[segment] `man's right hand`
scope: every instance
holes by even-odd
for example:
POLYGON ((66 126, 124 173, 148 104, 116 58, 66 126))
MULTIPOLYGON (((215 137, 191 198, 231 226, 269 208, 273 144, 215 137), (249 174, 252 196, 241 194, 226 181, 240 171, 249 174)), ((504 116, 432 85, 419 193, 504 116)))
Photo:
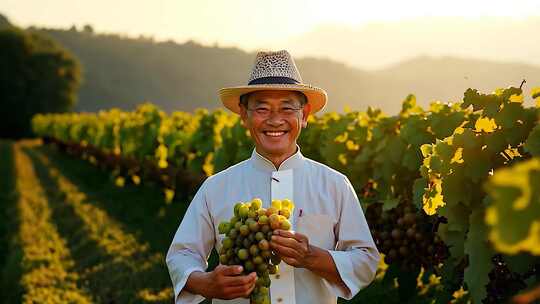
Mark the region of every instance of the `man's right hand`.
POLYGON ((253 272, 248 275, 241 275, 242 271, 242 267, 237 265, 233 266, 227 266, 219 264, 212 272, 193 272, 189 276, 185 287, 187 291, 201 295, 207 298, 215 298, 228 300, 243 297, 248 297, 251 292, 254 288, 257 277, 255 272, 253 272))

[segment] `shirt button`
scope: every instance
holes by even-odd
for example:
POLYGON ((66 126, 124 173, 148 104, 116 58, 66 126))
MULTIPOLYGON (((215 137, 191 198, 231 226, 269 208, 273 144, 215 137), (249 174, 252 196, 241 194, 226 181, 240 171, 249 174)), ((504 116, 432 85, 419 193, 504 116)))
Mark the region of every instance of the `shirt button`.
POLYGON ((278 298, 277 299, 278 304, 279 303, 283 301, 284 300, 280 297, 278 298))
POLYGON ((276 279, 279 279, 280 277, 279 273, 278 275, 277 273, 275 276, 276 279))

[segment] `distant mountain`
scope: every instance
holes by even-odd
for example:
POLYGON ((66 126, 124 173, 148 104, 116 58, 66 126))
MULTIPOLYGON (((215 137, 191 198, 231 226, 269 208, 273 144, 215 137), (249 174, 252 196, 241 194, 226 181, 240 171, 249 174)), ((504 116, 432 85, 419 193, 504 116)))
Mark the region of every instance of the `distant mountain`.
MULTIPOLYGON (((83 64, 83 82, 77 109, 83 111, 93 111, 114 107, 129 109, 144 101, 152 101, 168 111, 179 110, 190 111, 198 107, 215 108, 221 106, 216 93, 220 87, 246 84, 256 54, 233 48, 207 47, 191 41, 183 44, 172 42, 156 42, 151 38, 130 39, 116 35, 97 34, 88 26, 83 30, 34 29, 49 35, 73 52, 83 64)), ((379 107, 390 114, 399 111, 403 98, 410 93, 416 94, 419 103, 425 105, 436 98, 442 101, 456 101, 462 98, 464 91, 469 87, 489 91, 510 85, 519 85, 523 78, 527 79, 527 86, 540 86, 540 68, 530 65, 446 57, 423 57, 410 59, 382 70, 372 71, 362 70, 333 60, 312 58, 295 58, 304 81, 326 89, 329 95, 327 110, 341 111, 345 105, 361 110, 366 109, 368 105, 379 107)))
POLYGON ((397 21, 375 22, 354 26, 323 25, 289 39, 282 44, 295 52, 298 57, 306 55, 331 58, 359 68, 368 69, 378 69, 423 55, 430 56, 448 56, 464 58, 473 58, 501 62, 519 62, 540 66, 540 39, 537 38, 540 31, 540 16, 519 18, 511 17, 490 17, 470 18, 462 17, 419 17, 397 21))
MULTIPOLYGON (((386 69, 373 72, 379 77, 388 81, 388 91, 374 92, 373 98, 377 96, 384 100, 389 100, 395 96, 390 90, 394 88, 401 92, 408 91, 415 94, 417 98, 422 102, 438 100, 443 101, 459 101, 463 96, 465 89, 470 87, 485 92, 490 92, 500 87, 506 87, 512 85, 518 87, 523 79, 527 81, 524 87, 525 99, 530 102, 530 88, 540 85, 540 67, 516 63, 503 63, 490 61, 449 57, 418 57, 403 62, 386 69)), ((381 82, 376 86, 383 86, 381 82)))

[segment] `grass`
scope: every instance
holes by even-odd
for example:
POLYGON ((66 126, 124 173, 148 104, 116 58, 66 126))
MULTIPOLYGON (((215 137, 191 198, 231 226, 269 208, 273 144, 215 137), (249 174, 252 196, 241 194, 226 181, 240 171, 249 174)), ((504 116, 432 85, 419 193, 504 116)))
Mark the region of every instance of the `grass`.
POLYGON ((16 180, 15 169, 13 159, 13 142, 5 140, 0 140, 0 177, 0 209, 0 269, 2 269, 0 276, 0 292, 6 299, 16 303, 20 302, 20 290, 17 283, 20 279, 21 272, 18 266, 21 258, 21 251, 14 248, 15 238, 13 237, 17 234, 19 224, 17 218, 11 215, 16 213, 16 206, 18 199, 18 193, 15 188, 16 186, 16 180))
POLYGON ((47 157, 34 151, 28 151, 39 174, 41 180, 48 185, 47 197, 56 198, 54 205, 56 211, 54 217, 68 239, 69 245, 76 258, 78 268, 98 302, 103 303, 119 302, 124 303, 169 302, 172 296, 172 291, 164 262, 164 255, 160 252, 152 252, 146 242, 138 240, 135 235, 125 230, 123 224, 117 221, 100 208, 94 198, 90 198, 51 164, 47 157))
POLYGON ((77 272, 73 269, 74 263, 70 251, 66 246, 66 241, 58 232, 56 225, 51 219, 51 209, 47 198, 27 155, 22 152, 19 145, 15 145, 13 149, 13 162, 16 175, 15 188, 17 192, 16 206, 10 210, 15 221, 17 229, 9 243, 9 252, 3 274, 3 282, 6 283, 4 290, 4 298, 10 302, 33 303, 92 303, 92 298, 83 285, 77 272))

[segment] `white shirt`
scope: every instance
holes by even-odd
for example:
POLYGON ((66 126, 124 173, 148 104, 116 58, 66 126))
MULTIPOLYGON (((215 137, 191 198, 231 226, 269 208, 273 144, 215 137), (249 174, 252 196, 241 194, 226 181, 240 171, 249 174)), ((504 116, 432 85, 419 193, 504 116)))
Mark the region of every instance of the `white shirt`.
MULTIPOLYGON (((175 303, 198 303, 205 299, 201 296, 193 294, 183 289, 190 274, 194 271, 205 271, 208 265, 207 260, 213 246, 219 251, 224 236, 219 234, 217 227, 221 221, 227 221, 232 217, 234 203, 246 202, 256 197, 261 198, 265 208, 269 207, 271 199, 292 198, 296 208, 291 216, 292 229, 307 236, 311 244, 329 251, 335 263, 340 276, 349 289, 349 292, 304 268, 290 268, 289 272, 280 265, 280 273, 285 270, 285 275, 278 278, 272 277, 271 295, 273 303, 277 303, 276 299, 285 304, 337 303, 337 296, 350 300, 358 291, 368 285, 374 278, 380 257, 371 235, 357 196, 352 185, 345 175, 323 164, 304 157, 298 147, 297 152, 287 159, 276 169, 272 162, 253 150, 251 157, 214 175, 207 178, 196 193, 175 235, 167 254, 166 259, 175 294, 175 303), (279 286, 291 286, 289 290, 279 286)), ((227 301, 214 299, 212 303, 249 303, 248 299, 238 299, 227 301)))

